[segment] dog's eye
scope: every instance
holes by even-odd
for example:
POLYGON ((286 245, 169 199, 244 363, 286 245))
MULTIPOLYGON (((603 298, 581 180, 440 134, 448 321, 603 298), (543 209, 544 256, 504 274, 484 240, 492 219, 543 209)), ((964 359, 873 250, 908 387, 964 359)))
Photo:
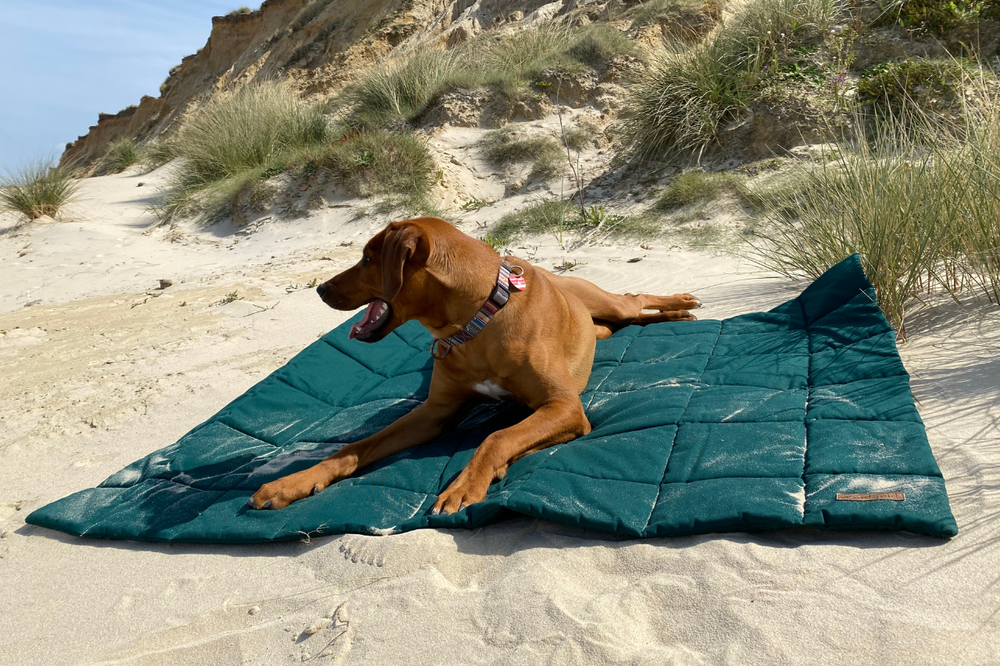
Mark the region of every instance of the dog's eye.
POLYGON ((366 255, 363 255, 361 262, 362 267, 363 266, 367 266, 370 262, 370 257, 366 255))

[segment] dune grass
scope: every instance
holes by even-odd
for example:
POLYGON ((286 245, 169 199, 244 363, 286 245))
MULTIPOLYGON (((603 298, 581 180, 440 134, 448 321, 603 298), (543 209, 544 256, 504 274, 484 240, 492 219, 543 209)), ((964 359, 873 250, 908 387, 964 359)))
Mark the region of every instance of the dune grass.
POLYGON ((956 116, 960 117, 965 101, 964 94, 978 71, 980 76, 987 76, 980 68, 975 68, 967 61, 951 58, 913 58, 900 61, 890 61, 877 64, 863 72, 858 83, 858 102, 866 105, 878 114, 891 114, 904 121, 909 112, 918 111, 923 117, 942 116, 945 122, 951 122, 956 116))
POLYGON ((262 84, 248 86, 231 95, 220 96, 210 102, 190 119, 177 135, 178 152, 186 159, 181 177, 184 187, 194 187, 228 178, 247 171, 265 167, 287 151, 323 143, 331 137, 331 129, 324 115, 316 108, 301 102, 283 86, 262 84))
POLYGON ((431 185, 434 163, 424 143, 411 134, 378 130, 351 132, 322 148, 319 153, 302 162, 307 169, 314 165, 331 169, 347 186, 349 191, 358 196, 390 195, 400 195, 411 198, 418 198, 427 192, 431 185))
POLYGON ((500 218, 481 239, 491 244, 499 252, 530 235, 553 234, 562 245, 570 233, 581 237, 599 232, 599 238, 603 239, 612 237, 638 239, 650 238, 661 234, 660 225, 653 218, 646 216, 627 216, 610 213, 602 207, 592 206, 582 211, 577 206, 576 202, 567 200, 539 200, 500 218))
POLYGON ((382 194, 422 195, 430 187, 433 162, 423 143, 410 134, 380 130, 348 130, 333 125, 318 106, 307 104, 285 87, 277 84, 256 84, 213 100, 193 116, 163 150, 181 158, 171 184, 157 212, 164 220, 181 211, 204 213, 211 218, 221 215, 247 187, 286 171, 298 170, 313 173, 318 169, 327 169, 353 193, 362 196, 382 194))
POLYGON ((530 162, 532 166, 531 178, 548 179, 558 174, 560 166, 565 159, 565 155, 557 142, 551 137, 543 135, 539 136, 529 136, 512 129, 507 128, 487 133, 479 144, 486 158, 496 166, 506 166, 517 163, 530 162))
POLYGON ((684 171, 669 182, 666 188, 657 201, 657 208, 668 211, 689 205, 708 202, 718 198, 724 194, 733 192, 737 179, 734 174, 728 173, 707 172, 699 170, 684 171))
POLYGON ((169 139, 159 138, 148 143, 142 148, 140 162, 150 169, 156 168, 171 161, 177 157, 177 148, 174 142, 169 139))
POLYGON ((570 29, 559 27, 540 27, 502 34, 487 32, 451 51, 424 51, 388 61, 372 69, 358 82, 345 90, 342 103, 351 109, 346 122, 354 128, 381 127, 399 120, 416 121, 439 95, 456 89, 489 88, 494 99, 511 105, 523 96, 532 93, 531 88, 543 70, 550 67, 562 70, 603 69, 621 55, 636 54, 636 45, 614 28, 602 24, 570 29))
POLYGON ((833 159, 802 175, 806 185, 796 193, 796 206, 771 206, 755 244, 761 264, 787 275, 815 277, 851 253, 860 252, 868 278, 874 283, 880 306, 902 339, 906 337, 906 316, 916 297, 941 288, 954 294, 972 291, 1000 304, 1000 100, 993 98, 992 103, 968 112, 966 132, 958 137, 938 132, 936 127, 925 126, 923 137, 914 138, 911 125, 904 126, 890 116, 880 120, 875 138, 858 141, 833 154, 833 159))
POLYGON ((67 169, 39 161, 27 165, 0 178, 0 209, 22 214, 30 221, 43 216, 54 217, 62 207, 73 199, 78 187, 67 169))
POLYGON ((688 48, 678 47, 664 49, 629 89, 615 130, 623 155, 642 161, 686 153, 701 154, 715 142, 721 130, 747 108, 759 92, 762 81, 774 74, 779 56, 795 46, 814 41, 842 12, 841 0, 751 0, 740 8, 702 43, 688 48))
POLYGON ((100 169, 105 173, 115 174, 120 173, 130 166, 142 161, 142 151, 133 138, 129 137, 120 137, 111 141, 101 160, 100 169))

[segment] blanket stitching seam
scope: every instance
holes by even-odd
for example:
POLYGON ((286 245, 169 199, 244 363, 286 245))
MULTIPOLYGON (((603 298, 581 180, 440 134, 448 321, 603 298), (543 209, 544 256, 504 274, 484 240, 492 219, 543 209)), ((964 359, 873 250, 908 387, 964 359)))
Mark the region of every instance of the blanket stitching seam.
POLYGON ((624 357, 634 341, 640 336, 636 333, 629 341, 622 353, 615 368, 612 369, 598 385, 594 390, 593 394, 590 401, 584 409, 586 411, 589 409, 593 401, 594 397, 601 387, 614 372, 615 369, 621 367, 624 357))
MULTIPOLYGON (((647 518, 643 527, 639 532, 640 535, 645 535, 658 502, 663 486, 663 481, 669 468, 669 464, 680 428, 678 425, 670 444, 661 479, 657 487, 657 492, 652 504, 649 515, 647 518)), ((705 371, 710 361, 721 336, 721 324, 720 322, 716 339, 708 358, 696 384, 700 384, 705 371)), ((681 415, 682 420, 687 411, 694 394, 693 390, 688 397, 686 405, 681 415)))

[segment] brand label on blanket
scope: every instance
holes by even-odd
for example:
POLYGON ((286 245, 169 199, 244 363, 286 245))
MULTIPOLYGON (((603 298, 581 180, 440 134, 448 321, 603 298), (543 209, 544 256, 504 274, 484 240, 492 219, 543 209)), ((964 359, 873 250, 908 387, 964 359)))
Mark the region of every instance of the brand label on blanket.
POLYGON ((841 501, 877 501, 882 500, 899 501, 903 501, 905 497, 903 492, 885 492, 881 493, 836 493, 836 500, 841 501))

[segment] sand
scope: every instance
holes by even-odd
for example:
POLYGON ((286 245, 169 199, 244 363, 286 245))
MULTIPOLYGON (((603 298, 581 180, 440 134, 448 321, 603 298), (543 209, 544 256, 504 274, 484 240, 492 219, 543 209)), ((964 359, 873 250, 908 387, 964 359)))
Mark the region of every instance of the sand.
MULTIPOLYGON (((381 221, 360 219, 341 202, 293 221, 270 221, 251 234, 224 227, 149 229, 148 198, 165 177, 161 172, 90 178, 64 219, 12 230, 9 219, 0 224, 0 507, 0 664, 276 664, 308 662, 358 664, 714 664, 998 663, 1000 650, 1000 310, 973 302, 939 302, 912 318, 912 341, 901 348, 931 443, 947 481, 960 532, 951 542, 901 533, 828 533, 812 530, 629 541, 524 517, 472 531, 422 530, 388 537, 344 536, 263 546, 160 545, 79 539, 24 524, 23 517, 39 506, 95 484, 134 460, 171 443, 348 316, 323 306, 308 285, 350 265, 381 221), (173 279, 173 286, 159 291, 158 280, 173 279)), ((706 304, 699 316, 716 319, 771 307, 795 295, 801 287, 732 258, 670 247, 624 244, 564 250, 551 238, 536 238, 519 252, 546 268, 569 259, 580 263, 572 272, 614 291, 695 292, 706 304)), ((521 201, 511 198, 489 209, 455 217, 468 232, 521 201)))

